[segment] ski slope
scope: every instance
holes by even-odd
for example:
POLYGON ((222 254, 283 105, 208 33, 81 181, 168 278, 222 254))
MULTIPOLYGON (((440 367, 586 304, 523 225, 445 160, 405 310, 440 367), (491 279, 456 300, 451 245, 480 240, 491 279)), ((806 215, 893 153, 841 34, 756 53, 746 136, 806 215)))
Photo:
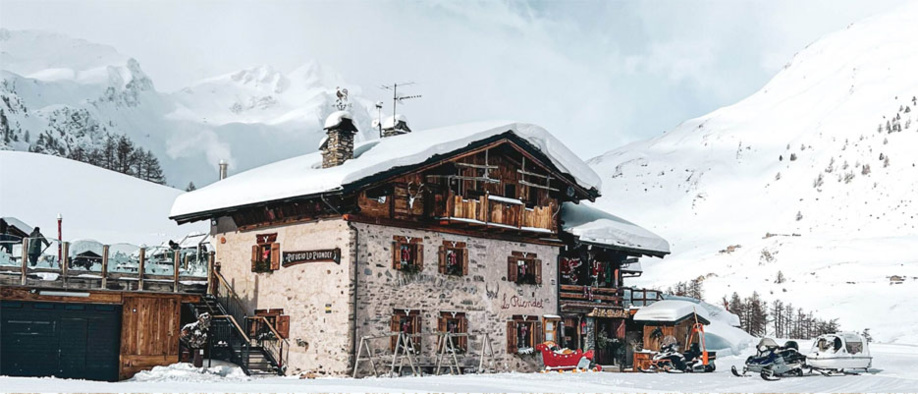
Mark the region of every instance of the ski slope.
POLYGON ((603 179, 603 197, 597 204, 666 238, 671 243, 671 257, 643 260, 644 274, 634 282, 663 289, 679 281, 703 278, 707 302, 716 303, 735 292, 744 298, 756 291, 769 301, 779 298, 824 319, 839 318, 842 329, 860 331, 869 327, 877 341, 918 344, 918 305, 912 301, 918 290, 918 204, 915 197, 918 193, 918 69, 918 4, 914 3, 860 22, 816 41, 798 53, 765 87, 743 101, 681 124, 659 137, 620 148, 588 161, 603 179), (779 270, 789 281, 774 283, 779 270))
POLYGON ((47 238, 57 238, 57 214, 63 217, 63 240, 91 239, 108 244, 127 243, 139 245, 158 245, 169 239, 179 240, 191 232, 209 232, 209 223, 196 223, 179 226, 168 219, 169 210, 175 198, 185 192, 76 161, 43 154, 0 150, 0 217, 15 217, 29 225, 39 227, 47 238))

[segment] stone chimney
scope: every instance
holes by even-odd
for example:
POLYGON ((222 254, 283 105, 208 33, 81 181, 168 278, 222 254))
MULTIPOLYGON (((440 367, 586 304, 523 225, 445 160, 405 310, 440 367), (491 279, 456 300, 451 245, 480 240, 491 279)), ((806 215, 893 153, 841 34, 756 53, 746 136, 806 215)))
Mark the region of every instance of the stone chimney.
POLYGON ((396 114, 385 119, 382 126, 382 138, 410 133, 411 131, 409 127, 407 118, 404 115, 396 114))
POLYGON ((322 153, 323 160, 322 165, 323 168, 329 168, 343 164, 345 161, 353 158, 354 148, 354 135, 358 131, 352 120, 352 115, 347 111, 342 111, 333 112, 326 120, 324 128, 327 134, 319 148, 322 153))

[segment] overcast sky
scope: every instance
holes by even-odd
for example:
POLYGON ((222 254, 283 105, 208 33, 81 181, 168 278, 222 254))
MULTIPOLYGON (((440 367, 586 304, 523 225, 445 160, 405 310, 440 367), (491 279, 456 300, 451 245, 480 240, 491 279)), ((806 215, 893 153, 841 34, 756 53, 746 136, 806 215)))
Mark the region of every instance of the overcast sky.
POLYGON ((893 9, 904 0, 746 1, 580 1, 504 2, 414 1, 408 2, 366 1, 22 1, 0 0, 0 25, 10 29, 43 29, 114 46, 119 52, 137 59, 160 91, 170 92, 209 77, 267 63, 285 72, 312 60, 336 70, 365 97, 382 100, 387 94, 376 86, 403 81, 417 82, 408 92, 424 96, 401 107, 416 130, 484 119, 511 119, 544 125, 585 159, 630 142, 656 136, 685 120, 735 102, 758 90, 798 51, 820 37, 866 17, 893 9))

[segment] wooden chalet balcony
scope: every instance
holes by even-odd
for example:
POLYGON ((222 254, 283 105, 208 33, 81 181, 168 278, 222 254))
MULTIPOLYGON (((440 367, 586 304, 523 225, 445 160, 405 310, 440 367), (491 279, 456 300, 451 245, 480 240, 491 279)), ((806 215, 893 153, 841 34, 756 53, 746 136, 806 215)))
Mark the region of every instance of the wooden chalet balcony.
POLYGON ((562 310, 569 310, 572 308, 601 308, 608 309, 613 308, 618 309, 622 309, 622 297, 618 288, 605 288, 575 285, 560 285, 560 301, 562 310))
POLYGON ((553 219, 554 204, 550 202, 549 206, 536 206, 528 209, 523 202, 515 199, 486 194, 476 199, 469 199, 454 195, 447 199, 446 216, 439 218, 443 224, 462 223, 473 226, 482 226, 500 229, 514 230, 552 234, 556 233, 556 227, 553 219))

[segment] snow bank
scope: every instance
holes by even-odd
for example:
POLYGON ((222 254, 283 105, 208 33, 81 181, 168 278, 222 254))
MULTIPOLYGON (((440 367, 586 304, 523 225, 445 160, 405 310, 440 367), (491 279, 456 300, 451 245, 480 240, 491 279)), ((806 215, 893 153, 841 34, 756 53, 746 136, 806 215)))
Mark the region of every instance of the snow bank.
POLYGON ((583 204, 563 203, 561 213, 563 222, 562 229, 578 237, 581 242, 633 249, 656 255, 664 255, 670 253, 669 243, 661 237, 637 225, 604 211, 582 203, 583 204))
POLYGON ((434 156, 450 154, 475 142, 504 133, 512 133, 531 143, 545 154, 559 170, 571 174, 577 183, 587 189, 601 189, 601 181, 598 175, 579 158, 544 129, 532 124, 493 121, 467 124, 416 132, 375 141, 370 148, 354 147, 362 152, 358 157, 335 167, 321 169, 322 154, 317 152, 277 162, 247 171, 176 198, 169 217, 174 217, 268 201, 340 190, 343 186, 397 167, 416 165, 434 156))
POLYGON ((166 366, 156 366, 152 370, 139 372, 132 378, 127 381, 132 382, 212 382, 243 381, 252 380, 243 371, 240 367, 234 364, 222 361, 215 360, 211 360, 211 367, 207 367, 209 361, 205 360, 202 368, 196 368, 190 363, 177 363, 166 366))

